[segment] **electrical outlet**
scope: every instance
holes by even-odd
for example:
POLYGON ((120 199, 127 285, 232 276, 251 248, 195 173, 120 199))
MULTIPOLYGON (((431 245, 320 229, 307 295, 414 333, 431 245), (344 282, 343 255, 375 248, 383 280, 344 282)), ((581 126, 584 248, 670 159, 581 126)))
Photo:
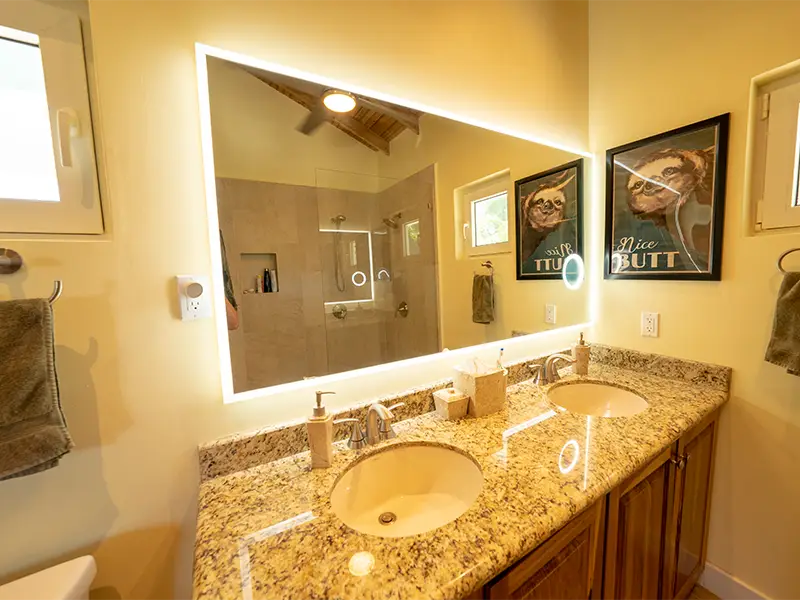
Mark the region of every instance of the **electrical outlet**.
POLYGON ((183 321, 212 317, 210 286, 208 278, 200 276, 177 276, 177 281, 178 293, 181 311, 181 317, 183 321))
POLYGON ((545 323, 550 324, 556 324, 556 305, 552 304, 547 304, 545 314, 545 323))
POLYGON ((659 337, 659 313, 651 312, 642 312, 641 317, 641 335, 644 337, 659 337))

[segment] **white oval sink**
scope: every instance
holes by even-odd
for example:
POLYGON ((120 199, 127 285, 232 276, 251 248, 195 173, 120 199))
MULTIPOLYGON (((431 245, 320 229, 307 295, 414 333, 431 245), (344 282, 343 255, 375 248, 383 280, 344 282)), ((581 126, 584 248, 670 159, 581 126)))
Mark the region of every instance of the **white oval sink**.
POLYGON ((420 534, 440 527, 456 519, 470 507, 482 489, 483 476, 479 467, 472 459, 459 452, 440 446, 425 444, 394 445, 357 463, 345 472, 334 486, 331 496, 332 511, 348 526, 360 532, 383 537, 400 537, 420 534))
POLYGON ((648 407, 648 403, 640 396, 630 391, 614 386, 597 383, 576 383, 574 384, 564 384, 551 388, 548 392, 548 398, 555 404, 573 413, 591 416, 612 417, 628 417, 644 411, 648 407))

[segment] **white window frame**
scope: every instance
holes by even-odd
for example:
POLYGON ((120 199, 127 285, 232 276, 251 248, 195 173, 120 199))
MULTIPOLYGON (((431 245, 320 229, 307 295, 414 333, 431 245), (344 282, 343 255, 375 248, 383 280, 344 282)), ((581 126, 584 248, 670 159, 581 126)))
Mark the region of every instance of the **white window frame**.
POLYGON ((513 220, 513 199, 511 188, 510 170, 504 170, 464 186, 457 190, 457 198, 459 199, 461 216, 461 234, 464 250, 464 254, 469 257, 473 257, 512 252, 514 248, 511 227, 513 220), (474 242, 475 236, 475 225, 473 221, 473 204, 478 201, 487 199, 496 196, 502 193, 506 195, 508 218, 507 242, 488 245, 476 246, 474 242))
POLYGON ((38 35, 42 59, 60 198, 58 202, 41 202, 0 197, 0 233, 89 234, 102 234, 104 229, 100 199, 84 50, 80 19, 73 13, 41 2, 28 0, 1 0, 0 5, 0 25, 13 29, 38 35))
POLYGON ((800 205, 798 201, 798 181, 800 162, 800 143, 798 127, 800 120, 800 60, 754 77, 751 83, 751 98, 745 172, 745 203, 750 215, 754 216, 749 232, 768 231, 777 232, 787 229, 800 227, 800 205))

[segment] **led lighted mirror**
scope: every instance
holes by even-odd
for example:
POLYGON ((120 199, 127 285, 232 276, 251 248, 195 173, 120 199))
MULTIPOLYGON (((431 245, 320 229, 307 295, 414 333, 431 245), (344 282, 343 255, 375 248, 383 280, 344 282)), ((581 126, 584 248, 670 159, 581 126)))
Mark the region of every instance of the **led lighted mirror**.
POLYGON ((562 278, 565 286, 571 290, 577 290, 582 287, 585 277, 585 269, 584 262, 581 256, 577 254, 570 254, 563 260, 562 274, 562 278))
MULTIPOLYGON (((349 113, 333 113, 321 100, 332 86, 199 54, 206 61, 217 212, 222 253, 213 259, 224 276, 233 391, 238 393, 504 339, 588 322, 588 291, 582 285, 582 262, 567 258, 565 264, 581 264, 580 277, 533 281, 516 280, 518 202, 513 181, 572 162, 580 155, 352 92, 356 105, 349 113), (557 305, 558 323, 545 323, 545 305, 557 305)), ((548 237, 542 234, 542 247, 525 249, 547 253, 548 237)), ((561 261, 538 261, 555 265, 554 276, 561 275, 561 261)))

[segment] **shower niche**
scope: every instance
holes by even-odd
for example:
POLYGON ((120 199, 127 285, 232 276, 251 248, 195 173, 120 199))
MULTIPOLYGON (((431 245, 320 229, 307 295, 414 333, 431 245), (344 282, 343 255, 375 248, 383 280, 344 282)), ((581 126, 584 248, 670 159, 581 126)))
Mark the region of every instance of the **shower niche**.
POLYGON ((278 268, 277 255, 273 253, 242 253, 240 257, 240 274, 239 288, 243 294, 275 293, 279 291, 278 268))

